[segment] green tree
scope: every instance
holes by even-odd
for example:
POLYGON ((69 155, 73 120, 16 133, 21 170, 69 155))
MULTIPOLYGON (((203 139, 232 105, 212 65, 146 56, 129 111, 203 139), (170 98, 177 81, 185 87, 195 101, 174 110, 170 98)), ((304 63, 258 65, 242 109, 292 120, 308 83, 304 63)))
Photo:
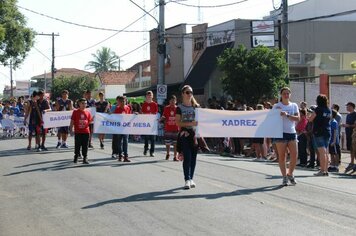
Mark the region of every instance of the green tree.
POLYGON ((34 42, 34 38, 35 32, 31 29, 26 27, 26 22, 25 18, 18 10, 16 6, 18 0, 0 0, 0 62, 4 64, 4 65, 8 65, 11 59, 14 68, 16 69, 24 60, 32 47, 34 42))
POLYGON ((52 96, 52 100, 53 100, 58 97, 61 97, 61 93, 64 89, 69 91, 69 97, 74 101, 78 99, 83 97, 83 93, 87 90, 92 90, 90 91, 96 90, 99 86, 99 82, 96 78, 87 76, 74 77, 74 76, 70 77, 66 77, 62 76, 54 79, 53 91, 52 96))
POLYGON ((117 56, 115 52, 111 51, 111 49, 106 47, 102 47, 101 50, 96 50, 98 51, 94 54, 91 55, 94 57, 94 60, 88 62, 86 66, 87 69, 94 69, 96 73, 97 72, 103 72, 107 71, 120 69, 120 60, 118 56, 117 56))
POLYGON ((224 91, 236 98, 246 102, 249 104, 256 104, 266 99, 275 98, 278 94, 279 89, 285 85, 285 80, 287 73, 287 64, 284 58, 284 51, 269 48, 260 46, 249 51, 243 46, 241 45, 237 48, 232 48, 226 49, 218 59, 218 67, 224 73, 221 79, 224 91))

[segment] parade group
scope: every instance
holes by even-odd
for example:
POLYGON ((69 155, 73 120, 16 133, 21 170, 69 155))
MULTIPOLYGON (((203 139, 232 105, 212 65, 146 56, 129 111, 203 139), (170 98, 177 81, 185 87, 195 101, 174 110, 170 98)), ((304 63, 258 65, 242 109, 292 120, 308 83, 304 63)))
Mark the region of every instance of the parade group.
MULTIPOLYGON (((208 100, 206 108, 212 109, 245 110, 279 109, 283 122, 283 138, 277 138, 206 138, 196 137, 195 130, 198 123, 195 118, 195 108, 200 107, 193 95, 193 90, 189 85, 185 85, 180 91, 181 103, 177 106, 177 97, 173 95, 168 99, 166 106, 160 107, 154 100, 154 93, 147 90, 144 103, 128 103, 126 97, 117 95, 115 104, 111 105, 105 98, 104 93, 98 92, 98 100, 93 99, 91 91, 85 91, 83 97, 74 102, 70 98, 67 90, 62 91, 61 96, 53 104, 45 96, 44 90, 35 91, 27 101, 22 96, 15 100, 3 100, 0 105, 0 116, 3 132, 10 133, 17 127, 7 127, 4 121, 14 117, 22 117, 23 126, 18 129, 19 136, 28 137, 27 151, 32 149, 32 138, 35 142, 34 149, 39 152, 48 150, 45 145, 47 133, 56 134, 58 138, 56 148, 68 148, 67 140, 69 135, 74 135, 74 164, 81 158, 83 164, 89 164, 88 155, 88 149, 93 148, 93 117, 88 108, 95 107, 96 112, 115 114, 159 114, 159 121, 163 128, 164 132, 162 136, 166 147, 166 160, 170 159, 172 145, 173 149, 172 161, 183 161, 184 185, 185 189, 195 188, 196 184, 193 180, 198 152, 215 152, 236 156, 253 156, 255 161, 274 161, 279 163, 283 186, 293 185, 297 183, 293 173, 297 165, 303 168, 319 168, 314 176, 328 176, 330 172, 339 172, 342 154, 341 145, 341 130, 345 129, 346 147, 350 153, 351 159, 349 165, 345 167, 345 172, 356 171, 355 159, 356 153, 356 117, 355 104, 350 101, 345 104, 348 113, 344 122, 339 112, 340 106, 336 104, 329 104, 327 96, 321 94, 316 97, 316 105, 309 106, 304 102, 297 103, 291 102, 291 90, 285 87, 280 90, 280 100, 274 104, 267 102, 263 104, 258 104, 254 107, 248 107, 242 103, 230 101, 221 103, 214 98, 208 100), (43 114, 52 111, 69 111, 73 110, 70 126, 47 129, 43 128, 43 114)), ((129 134, 113 134, 111 144, 112 158, 124 162, 130 162, 128 152, 129 134)), ((157 137, 153 135, 142 135, 144 142, 143 154, 155 157, 155 145, 157 137)), ((104 149, 105 134, 97 134, 101 149, 104 149)), ((140 140, 141 136, 137 135, 130 135, 133 141, 140 140)))

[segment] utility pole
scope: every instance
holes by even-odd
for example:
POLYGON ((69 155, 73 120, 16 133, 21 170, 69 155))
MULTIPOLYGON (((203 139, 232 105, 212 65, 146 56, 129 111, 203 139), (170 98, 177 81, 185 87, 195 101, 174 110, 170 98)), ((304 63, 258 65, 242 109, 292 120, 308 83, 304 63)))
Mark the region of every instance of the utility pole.
POLYGON ((165 35, 165 16, 164 14, 165 2, 164 0, 160 0, 159 3, 159 16, 158 35, 158 50, 157 50, 159 55, 158 58, 158 85, 162 85, 165 84, 165 56, 166 52, 165 35))
POLYGON ((286 61, 288 65, 288 72, 287 76, 289 77, 289 35, 288 12, 288 0, 283 0, 282 3, 282 35, 283 33, 282 40, 282 45, 284 50, 285 48, 285 55, 286 61))
POLYGON ((51 72, 51 93, 52 91, 53 83, 54 79, 55 67, 55 47, 54 42, 55 36, 59 36, 59 34, 55 34, 53 33, 49 34, 41 33, 36 35, 47 36, 51 36, 52 38, 52 55, 51 72))
POLYGON ((13 71, 12 64, 12 60, 10 60, 10 97, 13 97, 13 82, 12 69, 13 71))

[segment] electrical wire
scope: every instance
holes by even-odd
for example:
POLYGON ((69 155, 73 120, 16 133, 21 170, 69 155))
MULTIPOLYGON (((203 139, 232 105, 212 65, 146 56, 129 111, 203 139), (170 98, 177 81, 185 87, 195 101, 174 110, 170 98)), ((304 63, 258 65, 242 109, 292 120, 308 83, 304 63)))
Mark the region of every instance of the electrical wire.
MULTIPOLYGON (((118 34, 122 32, 123 31, 119 31, 114 34, 106 38, 95 44, 80 50, 70 53, 62 55, 56 56, 59 57, 64 57, 69 56, 80 53, 87 50, 92 48, 112 38, 118 34)), ((145 14, 139 18, 125 27, 123 30, 127 29, 128 28, 140 20, 147 15, 145 14)), ((157 6, 154 7, 154 8, 149 11, 149 12, 155 9, 157 6)))
POLYGON ((194 5, 190 4, 182 3, 182 1, 173 0, 169 2, 189 7, 204 8, 217 8, 230 6, 240 4, 244 2, 250 1, 248 0, 243 0, 236 2, 224 4, 218 5, 194 5))
MULTIPOLYGON (((47 18, 64 23, 80 27, 82 27, 97 30, 107 31, 120 32, 131 32, 136 33, 147 32, 149 31, 131 30, 116 29, 99 27, 86 25, 73 22, 65 20, 55 17, 44 14, 18 5, 16 6, 19 8, 30 12, 47 18)), ((150 10, 151 12, 154 8, 151 10, 150 10)))
POLYGON ((143 44, 128 52, 121 55, 120 58, 124 57, 132 53, 148 44, 155 40, 156 39, 153 39, 143 44))
POLYGON ((34 46, 33 47, 33 48, 47 59, 51 62, 52 62, 52 60, 42 52, 34 46))

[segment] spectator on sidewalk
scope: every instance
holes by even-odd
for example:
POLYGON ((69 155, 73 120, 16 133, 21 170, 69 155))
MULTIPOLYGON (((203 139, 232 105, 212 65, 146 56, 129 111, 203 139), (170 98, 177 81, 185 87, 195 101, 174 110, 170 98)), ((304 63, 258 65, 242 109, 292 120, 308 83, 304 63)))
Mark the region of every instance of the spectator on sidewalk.
POLYGON ((296 128, 297 133, 298 137, 297 136, 298 142, 298 157, 300 161, 300 163, 296 166, 305 167, 307 166, 307 157, 308 159, 307 152, 307 138, 306 129, 308 121, 306 115, 306 111, 305 109, 301 109, 299 110, 300 114, 300 120, 297 125, 296 128))
POLYGON ((353 149, 352 148, 352 134, 353 130, 356 126, 356 117, 355 104, 352 102, 348 102, 346 105, 346 109, 348 112, 347 116, 346 117, 346 123, 341 125, 345 128, 346 138, 347 150, 349 150, 351 159, 349 165, 346 167, 345 172, 345 173, 351 170, 352 170, 356 171, 356 167, 354 163, 355 159, 355 153, 353 149))
POLYGON ((341 144, 340 146, 341 139, 342 117, 342 116, 339 112, 339 108, 340 108, 338 104, 333 104, 331 109, 336 111, 337 113, 335 119, 338 125, 338 132, 339 142, 338 142, 339 144, 337 148, 337 153, 339 160, 340 163, 339 164, 341 163, 341 144))
POLYGON ((340 142, 339 135, 339 126, 337 120, 336 122, 337 112, 336 110, 332 110, 332 119, 330 123, 331 131, 331 135, 329 147, 329 152, 331 159, 330 165, 328 169, 328 172, 339 172, 339 167, 338 169, 339 163, 339 158, 338 151, 336 150, 340 149, 339 140, 340 142))
POLYGON ((314 111, 309 118, 309 121, 313 122, 313 140, 315 147, 317 150, 317 156, 320 163, 320 171, 314 174, 316 176, 328 176, 328 156, 327 149, 329 145, 330 139, 330 134, 331 130, 330 129, 331 111, 328 107, 328 100, 326 96, 322 94, 318 95, 316 100, 317 106, 314 111))

